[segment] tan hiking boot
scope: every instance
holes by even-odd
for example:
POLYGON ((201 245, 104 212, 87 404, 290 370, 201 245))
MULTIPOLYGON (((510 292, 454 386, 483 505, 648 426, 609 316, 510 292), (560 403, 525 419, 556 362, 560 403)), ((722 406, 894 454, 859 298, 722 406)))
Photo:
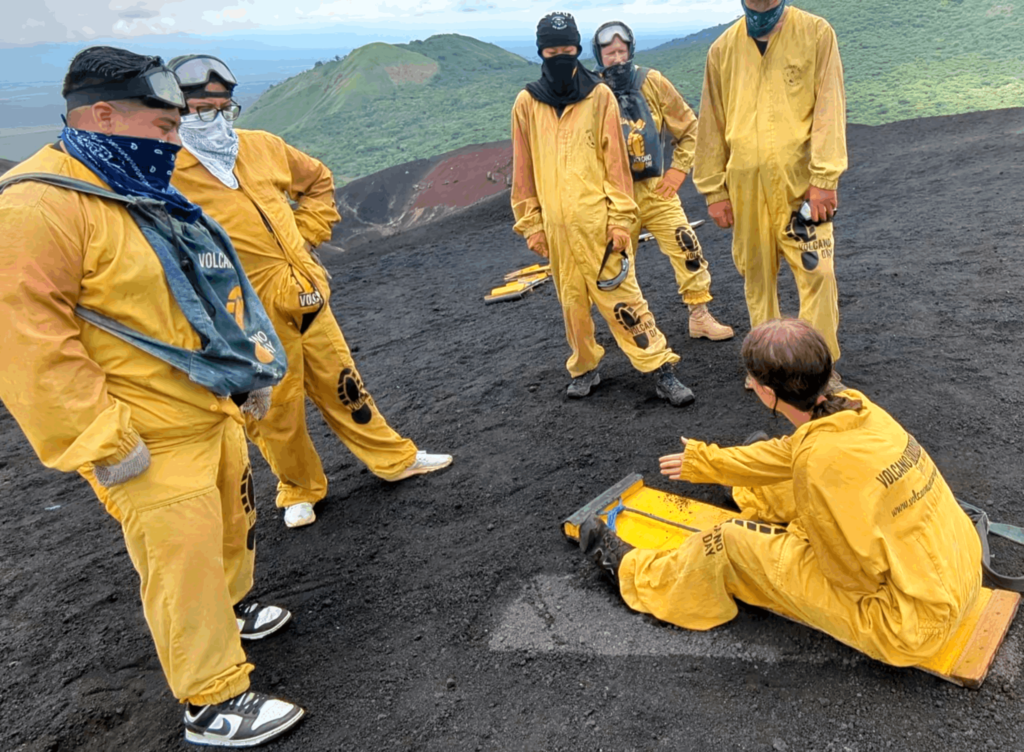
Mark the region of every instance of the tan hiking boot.
POLYGON ((709 311, 706 304, 690 305, 689 320, 689 334, 691 338, 707 338, 713 341, 727 340, 734 336, 734 330, 730 327, 719 323, 709 311))

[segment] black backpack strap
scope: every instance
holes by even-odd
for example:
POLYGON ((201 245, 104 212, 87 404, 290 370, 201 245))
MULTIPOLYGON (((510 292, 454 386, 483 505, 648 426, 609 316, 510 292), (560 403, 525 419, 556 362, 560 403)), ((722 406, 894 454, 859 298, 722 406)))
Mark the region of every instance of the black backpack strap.
POLYGON ((635 69, 633 79, 633 87, 639 92, 645 82, 651 69, 646 67, 636 66, 635 69))
POLYGON ((966 502, 957 500, 958 504, 975 525, 982 545, 982 569, 985 576, 996 588, 1024 594, 1024 577, 1012 577, 995 572, 990 566, 991 556, 988 540, 989 533, 995 534, 1024 546, 1024 530, 1018 527, 999 523, 991 523, 986 512, 966 502))

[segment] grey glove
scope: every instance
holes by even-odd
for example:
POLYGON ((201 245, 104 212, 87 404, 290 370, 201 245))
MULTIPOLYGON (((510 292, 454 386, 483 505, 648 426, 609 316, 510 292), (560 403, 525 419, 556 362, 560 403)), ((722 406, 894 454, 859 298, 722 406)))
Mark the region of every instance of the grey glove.
POLYGON ((271 407, 272 386, 251 391, 240 409, 241 413, 249 416, 258 421, 263 419, 271 407))
POLYGON ((143 473, 150 465, 150 452, 141 438, 123 460, 113 465, 104 466, 94 465, 94 474, 97 481, 100 485, 106 488, 120 484, 132 479, 143 473))

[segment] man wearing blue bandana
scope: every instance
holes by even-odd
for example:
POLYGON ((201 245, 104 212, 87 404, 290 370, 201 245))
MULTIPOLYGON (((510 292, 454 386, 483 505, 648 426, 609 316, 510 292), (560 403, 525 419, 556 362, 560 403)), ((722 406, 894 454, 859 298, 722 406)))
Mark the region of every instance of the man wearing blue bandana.
MULTIPOLYGON (((694 185, 706 197, 709 214, 720 228, 733 228, 733 259, 743 278, 751 327, 780 316, 776 277, 783 257, 793 272, 800 298, 800 317, 811 323, 826 339, 834 362, 839 361, 837 288, 834 267, 833 216, 838 205, 838 182, 847 165, 845 133, 845 91, 836 34, 827 21, 779 0, 743 0, 744 15, 713 43, 708 53, 698 126, 694 173, 694 185)), ((833 391, 843 388, 835 372, 829 388, 833 391)))
POLYGON ((197 744, 252 747, 284 733, 305 715, 298 705, 249 691, 249 665, 240 640, 262 638, 282 627, 291 616, 284 608, 254 604, 234 610, 253 584, 255 504, 242 416, 261 417, 269 406, 269 392, 286 372, 285 352, 224 231, 169 184, 180 143, 177 132, 185 102, 175 75, 156 59, 105 46, 82 50, 72 62, 62 90, 69 110, 61 138, 6 174, 0 184, 0 222, 6 235, 0 253, 0 396, 45 466, 84 475, 109 513, 120 522, 129 554, 140 577, 143 608, 169 686, 185 707, 186 739, 197 744))

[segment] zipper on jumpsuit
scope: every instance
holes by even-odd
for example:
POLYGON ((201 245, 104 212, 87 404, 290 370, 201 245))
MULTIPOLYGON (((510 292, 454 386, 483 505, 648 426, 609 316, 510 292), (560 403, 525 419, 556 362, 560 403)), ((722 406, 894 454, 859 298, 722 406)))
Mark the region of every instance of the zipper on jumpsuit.
MULTIPOLYGON (((768 72, 768 59, 777 45, 770 39, 765 53, 761 55, 758 80, 757 117, 758 161, 765 167, 759 167, 759 180, 764 193, 774 245, 775 228, 782 224, 772 198, 783 194, 779 185, 781 172, 776 162, 774 105, 768 72), (762 152, 762 145, 767 151, 762 152)), ((782 30, 782 28, 773 36, 776 42, 782 30)), ((756 45, 753 39, 749 39, 751 43, 756 45)))
MULTIPOLYGON (((291 257, 274 230, 268 218, 249 192, 239 180, 239 187, 261 217, 265 228, 272 237, 281 251, 285 262, 288 266, 291 274, 301 274, 307 281, 312 289, 318 291, 315 283, 291 257)), ((312 324, 314 319, 323 310, 323 303, 313 316, 304 326, 300 326, 300 335, 304 334, 312 324)), ((314 256, 317 264, 323 268, 322 263, 314 256)), ((325 273, 330 276, 324 267, 325 273)))

